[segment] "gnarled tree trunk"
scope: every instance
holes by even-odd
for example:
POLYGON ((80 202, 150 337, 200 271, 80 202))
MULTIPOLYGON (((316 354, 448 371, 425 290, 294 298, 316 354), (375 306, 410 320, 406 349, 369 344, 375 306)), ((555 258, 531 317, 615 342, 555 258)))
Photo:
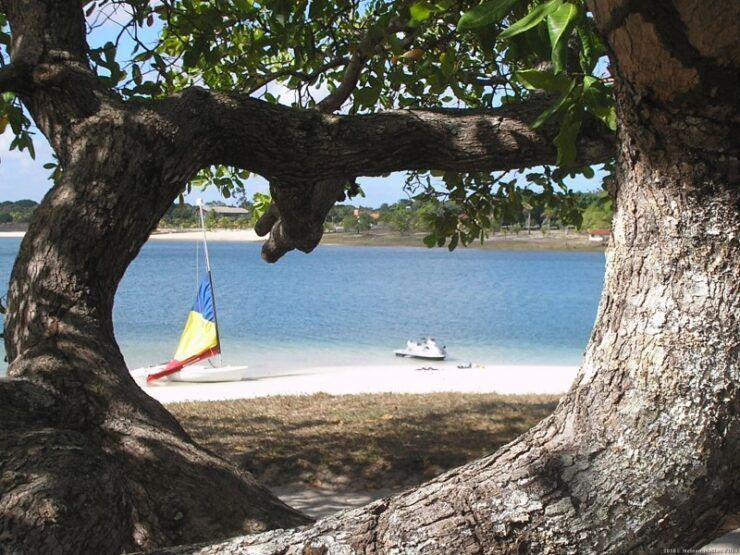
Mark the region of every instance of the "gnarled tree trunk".
POLYGON ((14 25, 14 65, 26 70, 17 92, 56 152, 65 174, 46 196, 34 216, 12 271, 4 333, 11 381, 0 381, 0 551, 26 553, 78 552, 115 553, 302 524, 310 519, 281 503, 249 475, 195 444, 167 411, 134 384, 115 341, 112 319, 114 294, 124 272, 180 190, 197 169, 197 157, 173 142, 178 128, 145 106, 126 105, 99 84, 87 66, 83 18, 79 2, 9 3, 3 6, 14 25))
POLYGON ((82 136, 69 140, 63 180, 44 198, 24 239, 12 273, 5 330, 11 382, 0 383, 1 452, 0 499, 0 552, 83 552, 110 553, 222 537, 242 531, 257 531, 306 523, 308 518, 282 504, 246 473, 196 445, 161 404, 149 397, 133 382, 114 339, 112 318, 113 298, 122 275, 191 171, 183 160, 174 158, 161 146, 167 142, 149 114, 146 125, 138 125, 128 113, 110 106, 106 113, 89 122, 82 136))
POLYGON ((405 494, 323 520, 310 529, 289 533, 271 532, 198 549, 167 550, 171 553, 257 552, 262 553, 420 553, 657 553, 662 547, 700 547, 720 531, 740 509, 740 370, 737 363, 740 348, 740 191, 723 173, 687 151, 643 149, 629 126, 623 126, 619 157, 620 183, 604 293, 588 351, 576 383, 552 416, 495 454, 448 473, 405 494))

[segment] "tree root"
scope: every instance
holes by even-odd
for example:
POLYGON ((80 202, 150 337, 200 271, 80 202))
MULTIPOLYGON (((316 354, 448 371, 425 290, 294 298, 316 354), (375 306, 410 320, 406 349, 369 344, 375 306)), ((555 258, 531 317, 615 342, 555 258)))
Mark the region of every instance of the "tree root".
POLYGON ((26 553, 86 552, 93 553, 114 553, 209 540, 285 527, 293 527, 310 522, 309 518, 283 504, 250 475, 197 445, 184 434, 171 430, 167 424, 159 426, 155 419, 125 418, 118 407, 98 424, 87 420, 71 427, 64 413, 67 403, 39 384, 25 380, 0 381, 0 493, 0 551, 26 553))

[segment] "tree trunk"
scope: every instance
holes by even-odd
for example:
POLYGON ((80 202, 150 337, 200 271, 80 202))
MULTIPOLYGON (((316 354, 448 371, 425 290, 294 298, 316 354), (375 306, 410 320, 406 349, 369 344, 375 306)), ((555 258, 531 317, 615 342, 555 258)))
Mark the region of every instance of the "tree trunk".
POLYGON ((192 170, 162 150, 163 138, 118 119, 119 115, 86 130, 85 139, 69 146, 73 152, 61 183, 53 188, 41 204, 24 239, 11 278, 5 336, 11 382, 0 382, 0 452, 0 552, 78 552, 113 553, 202 540, 301 524, 310 520, 280 502, 250 476, 194 443, 175 420, 160 404, 144 393, 131 378, 115 341, 112 319, 113 297, 122 275, 192 170))

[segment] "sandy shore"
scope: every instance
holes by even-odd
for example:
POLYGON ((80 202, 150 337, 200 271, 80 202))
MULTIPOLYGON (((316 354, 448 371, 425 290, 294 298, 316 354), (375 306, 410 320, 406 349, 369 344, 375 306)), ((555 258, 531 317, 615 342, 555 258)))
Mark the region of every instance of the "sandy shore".
POLYGON ((297 372, 257 378, 247 378, 240 382, 201 384, 165 383, 149 385, 144 388, 147 393, 161 402, 203 401, 226 400, 282 395, 299 395, 323 392, 334 395, 370 393, 422 393, 445 392, 519 394, 534 393, 561 393, 567 391, 576 375, 577 366, 527 366, 497 365, 479 366, 467 369, 457 369, 455 364, 420 360, 418 366, 391 365, 358 367, 324 367, 308 368, 297 372), (437 370, 416 370, 425 367, 437 370))
MULTIPOLYGON (((248 242, 263 241, 264 238, 259 237, 253 229, 225 230, 220 229, 216 230, 210 230, 207 235, 209 242, 248 242)), ((202 231, 198 230, 190 231, 157 231, 150 236, 150 240, 155 241, 198 241, 203 239, 202 231)))

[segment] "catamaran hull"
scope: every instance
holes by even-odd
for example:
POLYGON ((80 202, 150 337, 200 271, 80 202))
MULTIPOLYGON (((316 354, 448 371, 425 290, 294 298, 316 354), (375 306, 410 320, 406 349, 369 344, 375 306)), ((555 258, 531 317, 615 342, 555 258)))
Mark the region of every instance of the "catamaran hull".
MULTIPOLYGON (((200 383, 235 382, 244 379, 248 366, 226 366, 217 368, 201 365, 193 365, 185 367, 181 370, 170 375, 153 381, 148 385, 154 385, 158 384, 163 385, 173 382, 200 383)), ((136 382, 146 384, 146 377, 162 370, 165 366, 157 366, 155 367, 141 368, 130 371, 136 382)))

